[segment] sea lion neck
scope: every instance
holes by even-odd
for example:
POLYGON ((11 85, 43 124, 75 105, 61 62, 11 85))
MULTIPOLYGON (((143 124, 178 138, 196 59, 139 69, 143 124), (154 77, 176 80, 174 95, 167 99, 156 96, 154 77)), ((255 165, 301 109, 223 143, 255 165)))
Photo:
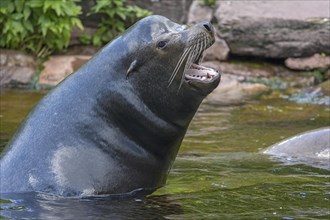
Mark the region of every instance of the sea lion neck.
MULTIPOLYGON (((101 125, 104 126, 115 128, 117 132, 124 133, 129 142, 125 147, 137 149, 144 149, 138 153, 148 152, 164 162, 175 159, 173 157, 178 149, 187 128, 187 126, 181 126, 163 117, 148 106, 151 103, 147 103, 142 98, 127 81, 122 81, 108 89, 107 93, 104 92, 97 97, 97 104, 94 108, 95 115, 99 116, 107 122, 101 125)), ((100 128, 100 124, 94 124, 90 126, 92 130, 96 127, 100 128)), ((135 154, 138 151, 131 151, 135 157, 139 157, 141 155, 135 154)), ((102 132, 105 141, 107 134, 102 132)), ((102 130, 109 130, 107 128, 102 130)), ((111 143, 113 140, 109 140, 111 143)))

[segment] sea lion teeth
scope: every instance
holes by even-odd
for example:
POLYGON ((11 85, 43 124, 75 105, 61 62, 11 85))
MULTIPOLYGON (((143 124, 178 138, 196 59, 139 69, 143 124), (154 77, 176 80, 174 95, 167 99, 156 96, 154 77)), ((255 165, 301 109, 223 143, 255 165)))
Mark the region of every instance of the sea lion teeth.
POLYGON ((202 66, 192 65, 192 68, 187 70, 185 76, 186 79, 189 80, 212 80, 218 73, 214 70, 210 68, 204 67, 202 66))

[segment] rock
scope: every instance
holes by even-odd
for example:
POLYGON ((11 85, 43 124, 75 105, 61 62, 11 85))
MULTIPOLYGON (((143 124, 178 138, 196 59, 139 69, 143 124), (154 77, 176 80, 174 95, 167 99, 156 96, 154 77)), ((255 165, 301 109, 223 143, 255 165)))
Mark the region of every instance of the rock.
POLYGON ((216 36, 215 38, 215 42, 211 47, 206 50, 204 60, 206 61, 215 60, 222 61, 227 60, 230 50, 225 41, 216 36))
POLYGON ((19 51, 2 49, 0 51, 0 87, 16 86, 21 87, 25 87, 29 85, 32 81, 32 79, 36 71, 35 62, 36 64, 35 58, 32 56, 19 51))
POLYGON ((312 87, 303 89, 299 92, 292 94, 286 98, 288 98, 288 100, 293 101, 297 103, 305 104, 309 104, 328 105, 329 107, 330 103, 330 97, 324 94, 321 87, 319 86, 315 86, 317 87, 312 87))
MULTIPOLYGON (((198 1, 193 1, 193 2, 190 7, 188 15, 188 24, 194 24, 205 21, 211 22, 213 17, 213 13, 214 9, 212 7, 205 5, 198 1)), ((220 38, 216 35, 215 38, 215 42, 205 53, 205 58, 204 56, 205 61, 216 60, 227 60, 230 50, 227 44, 224 40, 220 38)))
POLYGON ((144 9, 146 9, 152 11, 154 15, 155 14, 161 15, 165 16, 174 21, 180 23, 186 23, 187 21, 188 11, 190 6, 193 1, 194 0, 182 0, 178 1, 174 0, 127 0, 127 5, 136 5, 144 9))
POLYGON ((261 0, 259 1, 219 1, 215 16, 218 22, 217 28, 219 32, 219 36, 226 41, 232 54, 248 56, 255 56, 273 58, 304 57, 319 53, 323 53, 330 54, 330 42, 329 38, 330 32, 329 25, 330 1, 273 1, 261 0))
POLYGON ((313 56, 305 58, 289 58, 285 60, 285 64, 288 68, 296 70, 304 70, 323 69, 329 69, 330 65, 330 57, 328 56, 322 56, 319 54, 318 54, 313 55, 313 56))
POLYGON ((262 83, 274 89, 285 89, 289 87, 305 87, 312 86, 315 81, 315 76, 289 70, 281 65, 270 64, 265 62, 253 63, 255 62, 239 62, 235 61, 233 62, 221 62, 219 65, 219 70, 222 72, 234 75, 239 76, 242 81, 253 82, 257 82, 262 83))
POLYGON ((210 101, 227 104, 232 103, 241 103, 247 100, 257 96, 270 90, 270 88, 262 84, 257 83, 253 83, 241 82, 239 77, 237 76, 223 73, 221 76, 221 83, 206 99, 210 101))
POLYGON ((0 49, 0 65, 1 67, 6 66, 18 66, 23 67, 27 66, 30 67, 34 67, 35 65, 35 58, 32 56, 20 51, 4 49, 0 49))
POLYGON ((1 67, 0 72, 0 87, 15 86, 22 87, 26 86, 32 82, 32 79, 35 73, 35 68, 27 67, 8 66, 6 67, 1 67))
POLYGON ((190 24, 195 24, 200 22, 207 21, 211 22, 211 21, 213 17, 213 8, 209 7, 210 6, 205 5, 198 1, 193 1, 190 7, 188 15, 188 19, 187 23, 190 24))
POLYGON ((213 61, 203 62, 203 65, 214 68, 218 70, 222 73, 228 74, 236 77, 239 81, 243 83, 252 82, 256 83, 263 84, 273 89, 285 89, 289 87, 309 87, 314 85, 315 79, 315 75, 301 74, 298 72, 289 70, 281 65, 272 65, 268 63, 264 62, 258 62, 260 63, 237 61, 225 62, 213 61))
MULTIPOLYGON (((244 63, 234 63, 226 62, 222 62, 218 65, 219 67, 218 71, 219 70, 224 73, 226 73, 239 76, 248 77, 270 77, 274 75, 275 74, 271 66, 268 70, 264 67, 258 64, 244 63)), ((211 62, 206 62, 205 66, 206 65, 212 65, 211 62)))
POLYGON ((43 64, 44 68, 40 75, 39 80, 39 84, 43 86, 54 86, 56 85, 73 72, 79 68, 79 67, 90 59, 90 56, 72 55, 65 55, 63 56, 50 56, 50 58, 43 64))
POLYGON ((245 81, 244 77, 237 75, 229 74, 224 72, 220 70, 223 63, 219 62, 206 62, 201 65, 214 68, 221 71, 221 84, 206 98, 210 101, 213 101, 227 104, 232 103, 239 103, 243 102, 248 99, 255 97, 269 90, 270 88, 262 84, 258 83, 250 83, 245 81))

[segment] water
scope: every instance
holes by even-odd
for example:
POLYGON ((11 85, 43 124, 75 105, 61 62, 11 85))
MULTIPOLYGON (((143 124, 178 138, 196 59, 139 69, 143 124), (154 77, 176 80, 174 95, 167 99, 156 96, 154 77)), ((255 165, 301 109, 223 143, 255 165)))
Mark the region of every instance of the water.
MULTIPOLYGON (((277 160, 269 156, 259 153, 262 149, 283 139, 301 132, 330 125, 330 107, 323 105, 299 104, 281 98, 269 96, 256 101, 232 105, 226 105, 206 100, 201 106, 190 126, 168 178, 167 185, 148 196, 141 198, 128 198, 124 199, 104 197, 96 198, 79 198, 71 199, 36 193, 14 194, 2 194, 0 215, 7 218, 20 219, 177 219, 330 219, 330 171, 322 166, 312 166, 296 163, 292 164, 277 160)), ((1 122, 0 143, 3 147, 16 129, 18 125, 35 103, 44 95, 44 93, 9 90, 1 90, 1 109, 0 116, 1 122)))

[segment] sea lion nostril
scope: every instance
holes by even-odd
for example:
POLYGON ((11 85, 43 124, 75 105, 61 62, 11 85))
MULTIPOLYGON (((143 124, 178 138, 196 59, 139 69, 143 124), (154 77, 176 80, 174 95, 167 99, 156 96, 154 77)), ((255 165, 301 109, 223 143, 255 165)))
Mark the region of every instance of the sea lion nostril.
POLYGON ((206 23, 207 24, 203 24, 204 28, 208 31, 211 32, 212 31, 211 28, 210 24, 206 23))

